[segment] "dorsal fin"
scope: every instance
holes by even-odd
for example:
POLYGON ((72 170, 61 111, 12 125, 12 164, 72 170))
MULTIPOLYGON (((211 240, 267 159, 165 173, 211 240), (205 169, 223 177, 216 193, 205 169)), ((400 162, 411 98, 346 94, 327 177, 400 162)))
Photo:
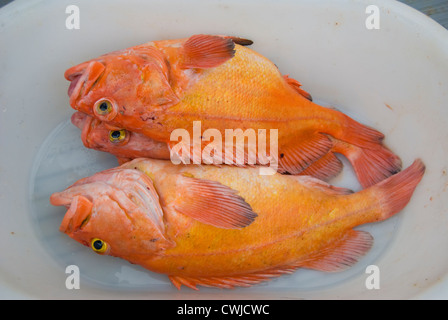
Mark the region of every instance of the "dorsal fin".
POLYGON ((312 101, 312 97, 309 93, 302 89, 301 88, 302 84, 296 80, 292 78, 289 77, 289 75, 284 75, 283 77, 288 84, 297 92, 304 97, 309 100, 312 101))

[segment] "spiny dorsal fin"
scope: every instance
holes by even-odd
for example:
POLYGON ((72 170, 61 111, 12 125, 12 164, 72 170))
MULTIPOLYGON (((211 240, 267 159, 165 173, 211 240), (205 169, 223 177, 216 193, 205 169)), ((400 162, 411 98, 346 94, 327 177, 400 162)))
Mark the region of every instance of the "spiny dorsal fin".
POLYGON ((289 77, 289 75, 284 75, 283 77, 288 84, 298 93, 307 99, 311 101, 312 101, 312 97, 309 93, 302 89, 301 88, 302 84, 296 80, 292 78, 289 77))

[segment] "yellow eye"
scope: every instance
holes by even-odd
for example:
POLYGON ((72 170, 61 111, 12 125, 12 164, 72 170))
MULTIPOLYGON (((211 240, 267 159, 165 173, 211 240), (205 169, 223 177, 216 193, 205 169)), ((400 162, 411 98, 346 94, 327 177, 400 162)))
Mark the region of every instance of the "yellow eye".
POLYGON ((95 238, 91 240, 91 247, 95 253, 104 254, 108 248, 107 243, 102 240, 98 238, 95 238))
POLYGON ((101 98, 94 104, 93 111, 95 116, 99 119, 104 121, 108 121, 112 120, 116 117, 118 112, 118 108, 116 103, 114 100, 105 98, 101 98))
POLYGON ((107 100, 103 99, 103 100, 98 101, 95 106, 95 110, 96 114, 101 115, 106 115, 112 112, 113 107, 111 102, 107 100))
POLYGON ((109 131, 109 140, 113 143, 117 143, 123 141, 126 137, 127 133, 126 130, 122 129, 124 130, 113 130, 109 131))

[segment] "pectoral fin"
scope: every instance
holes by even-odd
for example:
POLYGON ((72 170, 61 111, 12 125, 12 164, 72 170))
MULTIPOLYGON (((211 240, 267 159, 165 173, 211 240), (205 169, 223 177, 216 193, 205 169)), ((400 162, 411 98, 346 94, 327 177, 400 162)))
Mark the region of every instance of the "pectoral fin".
POLYGON ((183 44, 183 61, 182 65, 184 69, 195 68, 210 68, 217 67, 233 57, 235 53, 235 44, 232 38, 226 38, 218 36, 208 35, 193 35, 183 44))
POLYGON ((216 181, 201 179, 180 175, 178 181, 179 196, 176 201, 174 206, 176 211, 203 223, 211 225, 219 228, 230 229, 238 229, 246 227, 252 223, 258 215, 253 212, 251 207, 235 190, 216 181))

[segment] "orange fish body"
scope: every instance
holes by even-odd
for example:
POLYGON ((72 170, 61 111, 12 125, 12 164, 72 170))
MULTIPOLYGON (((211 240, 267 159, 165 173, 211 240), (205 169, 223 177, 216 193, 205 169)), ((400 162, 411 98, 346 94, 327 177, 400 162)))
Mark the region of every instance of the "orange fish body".
MULTIPOLYGON (((85 147, 101 151, 111 153, 117 157, 119 165, 139 157, 147 158, 170 160, 170 152, 168 144, 154 140, 142 134, 123 129, 116 128, 85 114, 78 111, 72 115, 71 122, 81 130, 81 139, 85 147)), ((333 152, 329 152, 298 174, 301 175, 309 175, 322 180, 327 181, 334 177, 342 171, 342 164, 333 152)), ((337 147, 339 144, 334 139, 334 151, 340 151, 337 147)))
POLYGON ((228 166, 176 166, 168 161, 144 159, 136 159, 119 167, 82 179, 64 191, 51 195, 52 205, 65 205, 68 210, 62 222, 60 230, 76 240, 100 253, 120 257, 155 272, 167 274, 176 287, 184 285, 195 289, 197 285, 228 288, 238 286, 249 286, 295 270, 300 267, 326 271, 339 271, 351 266, 371 247, 373 239, 367 232, 353 230, 357 225, 384 220, 401 210, 408 202, 424 173, 424 164, 418 159, 407 169, 357 193, 351 193, 348 189, 336 188, 312 177, 284 175, 260 176, 256 168, 239 168, 228 166))
MULTIPOLYGON (((347 148, 340 148, 343 155, 357 159, 355 170, 362 185, 367 187, 401 170, 401 160, 382 145, 382 134, 357 122, 338 111, 320 106, 312 102, 309 94, 302 90, 299 82, 281 74, 273 63, 258 53, 237 43, 247 44, 242 39, 218 36, 196 35, 187 39, 158 41, 107 54, 69 69, 64 76, 71 81, 69 92, 71 106, 113 126, 144 134, 154 140, 167 143, 172 149, 179 141, 171 141, 171 132, 182 127, 193 137, 193 121, 200 121, 202 131, 214 129, 220 132, 224 141, 226 129, 241 129, 266 130, 268 142, 271 130, 278 130, 278 155, 279 171, 294 174, 300 173, 314 162, 330 152, 333 146, 332 138, 345 142, 347 148)), ((201 142, 200 151, 204 150, 206 142, 201 142)))

